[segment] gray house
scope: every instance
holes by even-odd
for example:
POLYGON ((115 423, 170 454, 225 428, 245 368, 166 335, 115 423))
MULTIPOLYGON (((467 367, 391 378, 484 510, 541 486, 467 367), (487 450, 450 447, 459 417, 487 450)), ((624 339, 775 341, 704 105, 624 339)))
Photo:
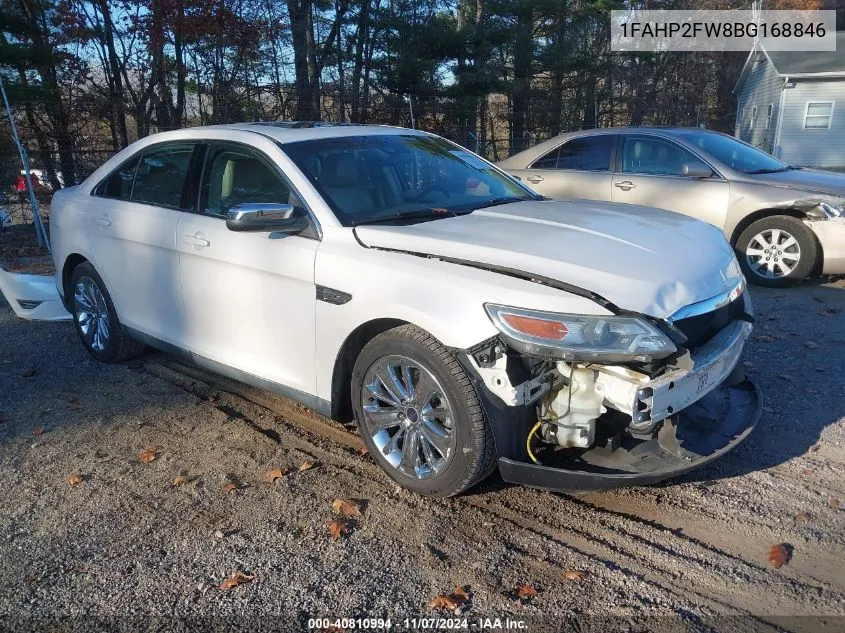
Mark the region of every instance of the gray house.
POLYGON ((767 51, 758 43, 748 57, 734 89, 738 97, 738 103, 735 136, 773 154, 791 165, 817 167, 845 167, 845 32, 836 32, 837 50, 829 52, 801 52, 767 51))

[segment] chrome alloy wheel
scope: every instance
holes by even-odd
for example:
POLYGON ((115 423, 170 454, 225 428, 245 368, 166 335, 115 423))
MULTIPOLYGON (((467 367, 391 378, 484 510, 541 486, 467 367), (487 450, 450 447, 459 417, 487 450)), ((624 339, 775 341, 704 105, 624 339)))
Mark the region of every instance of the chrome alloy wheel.
POLYGON ((747 244, 745 254, 749 268, 758 276, 773 279, 786 277, 792 273, 798 265, 801 257, 801 249, 795 237, 783 229, 766 229, 755 235, 747 244))
POLYGON ((445 470, 456 449, 456 442, 453 411, 442 387, 433 374, 419 363, 406 357, 390 355, 380 358, 369 367, 365 374, 367 381, 362 388, 362 402, 364 415, 363 430, 369 433, 376 447, 390 465, 410 477, 425 479, 438 475, 445 470))
POLYGON ((95 351, 102 352, 108 344, 110 333, 109 313, 105 299, 97 283, 91 277, 83 276, 77 280, 74 290, 75 318, 86 343, 95 351))

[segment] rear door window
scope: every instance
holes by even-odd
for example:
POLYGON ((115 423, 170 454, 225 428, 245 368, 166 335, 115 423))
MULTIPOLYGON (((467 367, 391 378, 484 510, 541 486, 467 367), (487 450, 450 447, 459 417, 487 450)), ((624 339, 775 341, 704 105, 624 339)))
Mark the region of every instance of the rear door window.
POLYGON ((139 159, 137 154, 125 162, 113 172, 97 186, 94 192, 96 196, 122 200, 130 200, 133 182, 139 159))
POLYGON ((610 134, 602 134, 571 139, 559 147, 543 156, 530 167, 534 169, 549 169, 583 171, 609 171, 613 151, 616 141, 616 135, 610 134))
POLYGON ((612 152, 616 141, 616 135, 604 134, 573 139, 561 145, 557 163, 557 169, 587 171, 609 171, 612 152))
POLYGON ((534 162, 531 166, 532 169, 556 169, 557 167, 558 156, 561 148, 559 147, 544 155, 538 160, 534 162))
POLYGON ((136 174, 131 196, 131 201, 178 209, 180 208, 192 154, 196 145, 194 142, 157 146, 143 152, 136 174))

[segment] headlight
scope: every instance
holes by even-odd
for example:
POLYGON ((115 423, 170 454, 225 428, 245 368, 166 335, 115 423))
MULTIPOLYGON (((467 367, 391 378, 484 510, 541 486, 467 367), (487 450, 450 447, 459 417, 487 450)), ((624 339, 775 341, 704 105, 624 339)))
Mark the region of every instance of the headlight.
POLYGON ((648 362, 653 359, 666 357, 676 351, 676 346, 664 333, 644 319, 636 317, 572 315, 531 310, 485 303, 487 312, 494 324, 511 346, 527 355, 571 361, 589 360, 611 362, 641 361, 648 362))

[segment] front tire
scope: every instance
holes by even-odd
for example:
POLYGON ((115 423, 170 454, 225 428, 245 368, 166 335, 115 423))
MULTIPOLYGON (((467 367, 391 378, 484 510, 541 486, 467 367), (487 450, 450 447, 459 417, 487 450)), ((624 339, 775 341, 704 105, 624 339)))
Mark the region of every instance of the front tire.
POLYGON ((356 360, 352 375, 352 406, 362 439, 369 452, 388 475, 404 487, 426 496, 443 497, 453 496, 473 486, 493 471, 496 455, 492 433, 475 390, 466 372, 450 351, 428 333, 412 325, 403 325, 378 335, 366 345, 356 360))
POLYGON ((772 287, 784 287, 805 279, 812 274, 816 264, 819 250, 817 241, 813 233, 800 219, 789 216, 770 216, 754 222, 742 232, 737 240, 735 247, 738 260, 748 281, 757 285, 772 287))
POLYGON ((133 339, 119 320, 112 300, 101 277, 89 262, 83 262, 73 269, 69 284, 70 300, 75 328, 83 344, 91 356, 99 361, 112 363, 127 360, 140 354, 144 348, 143 344, 133 339))

